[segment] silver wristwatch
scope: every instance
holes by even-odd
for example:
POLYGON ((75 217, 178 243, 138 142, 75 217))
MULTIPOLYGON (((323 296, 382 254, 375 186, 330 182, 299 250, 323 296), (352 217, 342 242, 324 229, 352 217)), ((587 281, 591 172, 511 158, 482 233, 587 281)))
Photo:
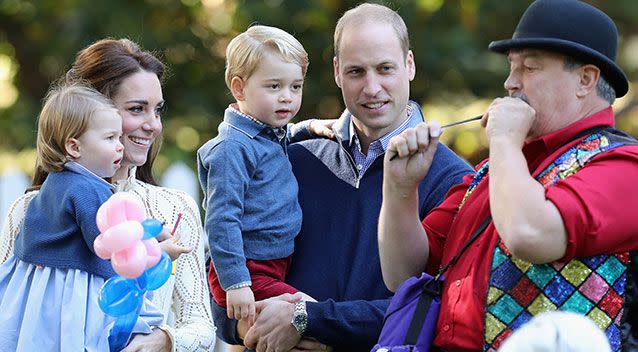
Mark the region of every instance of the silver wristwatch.
POLYGON ((303 336, 307 328, 308 315, 306 309, 306 301, 297 301, 295 304, 291 323, 298 333, 303 336))

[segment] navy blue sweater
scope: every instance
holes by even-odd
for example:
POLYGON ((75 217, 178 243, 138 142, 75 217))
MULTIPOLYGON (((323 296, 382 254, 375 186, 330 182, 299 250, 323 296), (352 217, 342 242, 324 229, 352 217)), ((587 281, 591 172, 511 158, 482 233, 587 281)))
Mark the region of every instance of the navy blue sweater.
POLYGON ((96 214, 98 209, 113 193, 109 183, 93 174, 76 163, 67 163, 63 171, 50 173, 47 177, 38 193, 29 204, 26 211, 23 227, 16 238, 14 252, 17 258, 25 262, 63 269, 77 269, 106 278, 115 275, 109 261, 100 258, 93 252, 93 242, 100 232, 96 223, 96 214))
MULTIPOLYGON (((307 302, 308 328, 306 334, 340 351, 369 351, 376 341, 380 332, 384 314, 392 294, 384 285, 381 272, 377 238, 377 226, 382 197, 383 155, 379 157, 360 178, 349 151, 348 141, 349 115, 345 114, 334 126, 339 141, 315 139, 294 144, 289 147, 289 155, 299 186, 299 201, 303 214, 302 229, 295 242, 295 250, 290 271, 286 280, 291 285, 315 298, 318 302, 307 302)), ((439 144, 432 167, 419 186, 420 212, 421 219, 442 201, 450 187, 460 182, 463 176, 474 171, 471 167, 443 144, 439 144)), ((234 334, 235 324, 225 319, 225 311, 213 304, 214 318, 221 338, 232 343, 240 342, 234 334)))

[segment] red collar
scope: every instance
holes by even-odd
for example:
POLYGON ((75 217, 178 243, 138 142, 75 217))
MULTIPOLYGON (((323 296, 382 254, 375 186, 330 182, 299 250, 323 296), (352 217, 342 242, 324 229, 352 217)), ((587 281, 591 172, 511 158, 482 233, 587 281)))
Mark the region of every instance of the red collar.
POLYGON ((542 136, 525 143, 523 148, 523 152, 531 169, 533 169, 547 156, 567 144, 574 136, 595 126, 614 126, 614 115, 613 110, 610 106, 598 112, 579 120, 564 128, 559 130, 542 136))

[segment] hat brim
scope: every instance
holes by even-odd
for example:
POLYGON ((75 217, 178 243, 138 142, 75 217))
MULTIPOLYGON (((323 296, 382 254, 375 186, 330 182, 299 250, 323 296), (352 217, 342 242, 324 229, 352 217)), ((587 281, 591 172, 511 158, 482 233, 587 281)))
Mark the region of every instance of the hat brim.
POLYGON ((529 48, 535 48, 558 52, 568 55, 581 62, 593 64, 598 67, 605 78, 614 89, 617 97, 622 97, 628 92, 628 81, 626 76, 622 69, 613 61, 596 51, 577 43, 565 40, 549 38, 517 38, 490 42, 488 48, 492 51, 500 53, 507 53, 510 49, 529 48))

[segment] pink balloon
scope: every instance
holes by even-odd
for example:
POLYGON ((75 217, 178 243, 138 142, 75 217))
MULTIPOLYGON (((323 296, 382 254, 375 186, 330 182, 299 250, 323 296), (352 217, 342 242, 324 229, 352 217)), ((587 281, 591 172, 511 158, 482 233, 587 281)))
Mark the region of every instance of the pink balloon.
POLYGON ((155 237, 141 242, 146 246, 147 256, 146 268, 152 267, 158 263, 161 258, 161 249, 158 242, 155 237))
POLYGON ((131 247, 133 243, 137 242, 143 237, 143 228, 140 222, 136 221, 126 221, 111 227, 99 236, 102 236, 101 244, 103 248, 113 253, 115 253, 127 248, 131 247))
POLYGON ((94 241, 93 245, 95 253, 102 259, 107 260, 111 259, 112 253, 112 252, 108 250, 104 247, 103 240, 103 236, 99 234, 94 241))
POLYGON ((113 255, 111 259, 112 265, 116 273, 126 278, 137 278, 143 273, 146 267, 146 261, 147 254, 145 245, 140 241, 138 241, 130 247, 115 253, 113 255))
POLYGON ((106 210, 108 207, 108 199, 107 202, 103 203, 99 208, 96 214, 96 220, 97 226, 101 233, 105 232, 110 226, 107 221, 106 214, 106 210))
POLYGON ((107 210, 109 223, 113 225, 128 220, 134 220, 140 222, 144 219, 144 208, 142 203, 130 193, 124 192, 118 192, 109 198, 108 202, 111 203, 107 210))

